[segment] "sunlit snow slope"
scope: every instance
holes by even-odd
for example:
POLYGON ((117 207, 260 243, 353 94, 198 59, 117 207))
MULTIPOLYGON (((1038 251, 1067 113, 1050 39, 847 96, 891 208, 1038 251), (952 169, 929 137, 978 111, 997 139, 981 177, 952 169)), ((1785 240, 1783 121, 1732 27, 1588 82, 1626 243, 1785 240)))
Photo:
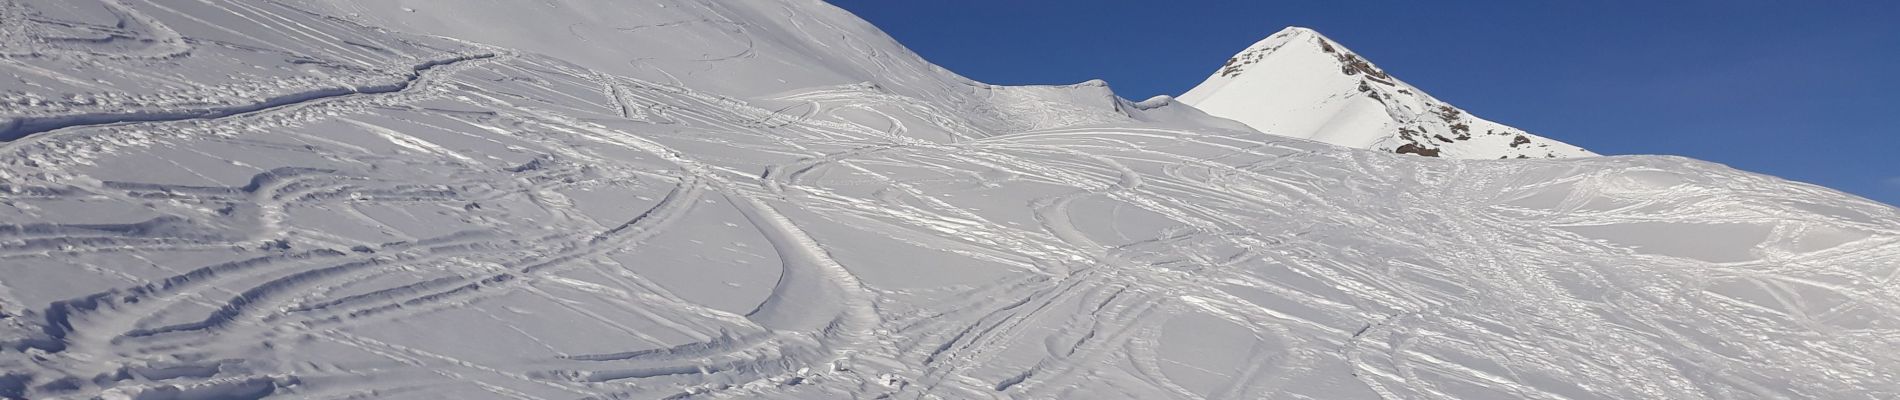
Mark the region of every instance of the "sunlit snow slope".
POLYGON ((12 122, 0 154, 0 397, 186 399, 317 398, 898 398, 1323 398, 1891 398, 1900 392, 1900 295, 1891 284, 1900 260, 1900 217, 1893 208, 1829 190, 1673 156, 1461 161, 1361 150, 1261 133, 1162 98, 1136 103, 1117 98, 1102 82, 1036 87, 991 87, 933 67, 849 13, 812 1, 176 1, 17 0, 4 3, 0 117, 12 122))
POLYGON ((1521 158, 1564 158, 1596 155, 1583 149, 1480 118, 1434 98, 1396 78, 1345 47, 1308 28, 1289 27, 1236 54, 1204 81, 1179 99, 1213 115, 1235 120, 1267 133, 1310 139, 1344 146, 1427 156, 1475 159, 1521 158))

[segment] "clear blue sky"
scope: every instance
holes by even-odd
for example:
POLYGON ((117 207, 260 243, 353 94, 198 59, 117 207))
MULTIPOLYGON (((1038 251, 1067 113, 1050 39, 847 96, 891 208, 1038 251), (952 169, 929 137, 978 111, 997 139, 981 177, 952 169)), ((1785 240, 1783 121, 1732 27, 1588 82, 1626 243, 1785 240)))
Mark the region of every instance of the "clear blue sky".
POLYGON ((1155 94, 1180 94, 1198 83, 1236 51, 1288 25, 1311 27, 1355 50, 1399 78, 1478 115, 1607 154, 1675 154, 1723 163, 1734 167, 1827 186, 1891 204, 1900 204, 1900 61, 1900 1, 1497 1, 1493 2, 1305 1, 965 0, 956 1, 831 0, 875 24, 928 59, 971 78, 998 84, 1057 84, 1104 78, 1124 97, 1139 100, 1155 94))

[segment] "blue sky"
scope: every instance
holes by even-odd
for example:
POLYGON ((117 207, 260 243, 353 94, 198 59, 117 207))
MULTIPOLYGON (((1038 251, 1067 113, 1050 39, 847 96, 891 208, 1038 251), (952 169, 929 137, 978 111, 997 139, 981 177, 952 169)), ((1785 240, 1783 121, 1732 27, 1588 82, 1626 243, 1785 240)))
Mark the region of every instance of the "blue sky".
POLYGON ((1900 1, 1701 1, 1509 2, 1289 1, 976 0, 944 1, 831 0, 875 24, 928 59, 976 80, 1002 84, 1057 84, 1104 78, 1124 97, 1138 100, 1157 94, 1180 94, 1199 82, 1236 51, 1288 25, 1311 27, 1355 50, 1401 79, 1478 115, 1607 154, 1675 154, 1723 163, 1734 167, 1827 186, 1891 204, 1900 204, 1900 51, 1900 1))

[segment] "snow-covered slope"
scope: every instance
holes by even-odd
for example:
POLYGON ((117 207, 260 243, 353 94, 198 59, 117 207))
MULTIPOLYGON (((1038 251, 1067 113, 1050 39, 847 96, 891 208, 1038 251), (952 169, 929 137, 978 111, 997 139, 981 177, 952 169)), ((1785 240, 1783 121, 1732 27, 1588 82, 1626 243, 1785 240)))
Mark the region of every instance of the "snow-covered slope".
POLYGON ((5 119, 42 122, 0 147, 0 397, 188 399, 309 398, 1184 398, 1884 398, 1900 392, 1900 296, 1888 282, 1900 265, 1900 212, 1834 191, 1675 157, 1606 157, 1557 160, 1448 160, 1353 149, 1263 134, 1161 98, 1135 103, 1114 96, 1103 83, 1010 88, 970 82, 926 63, 844 11, 814 1, 467 2, 339 0, 174 2, 35 0, 7 2, 5 119), (152 95, 105 102, 39 100, 99 95, 120 86, 152 95), (164 57, 146 57, 142 45, 175 46, 164 57))
POLYGON ((1315 140, 1350 147, 1431 156, 1474 159, 1520 158, 1557 158, 1593 156, 1589 151, 1484 119, 1436 99, 1388 74, 1357 54, 1310 29, 1291 26, 1237 53, 1202 83, 1179 97, 1182 101, 1215 116, 1233 119, 1267 133, 1315 140))

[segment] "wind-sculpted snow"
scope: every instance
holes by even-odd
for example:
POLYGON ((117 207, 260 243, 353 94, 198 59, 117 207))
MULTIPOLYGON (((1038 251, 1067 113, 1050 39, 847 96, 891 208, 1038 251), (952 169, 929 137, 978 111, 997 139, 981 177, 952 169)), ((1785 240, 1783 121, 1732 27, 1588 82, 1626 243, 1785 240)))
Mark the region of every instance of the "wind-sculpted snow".
MULTIPOLYGON (((744 98, 607 72, 512 48, 472 44, 462 51, 492 56, 445 60, 392 92, 354 93, 200 118, 69 127, 6 143, 0 156, 0 397, 57 398, 1184 398, 1886 398, 1900 392, 1900 296, 1889 284, 1900 263, 1900 219, 1895 209, 1828 190, 1683 158, 1643 156, 1548 160, 1447 160, 1351 149, 1222 126, 1191 109, 1102 98, 1096 86, 1001 88, 982 105, 906 95, 881 84, 822 85, 744 98)), ((840 12, 821 5, 755 3, 818 15, 840 12)))

